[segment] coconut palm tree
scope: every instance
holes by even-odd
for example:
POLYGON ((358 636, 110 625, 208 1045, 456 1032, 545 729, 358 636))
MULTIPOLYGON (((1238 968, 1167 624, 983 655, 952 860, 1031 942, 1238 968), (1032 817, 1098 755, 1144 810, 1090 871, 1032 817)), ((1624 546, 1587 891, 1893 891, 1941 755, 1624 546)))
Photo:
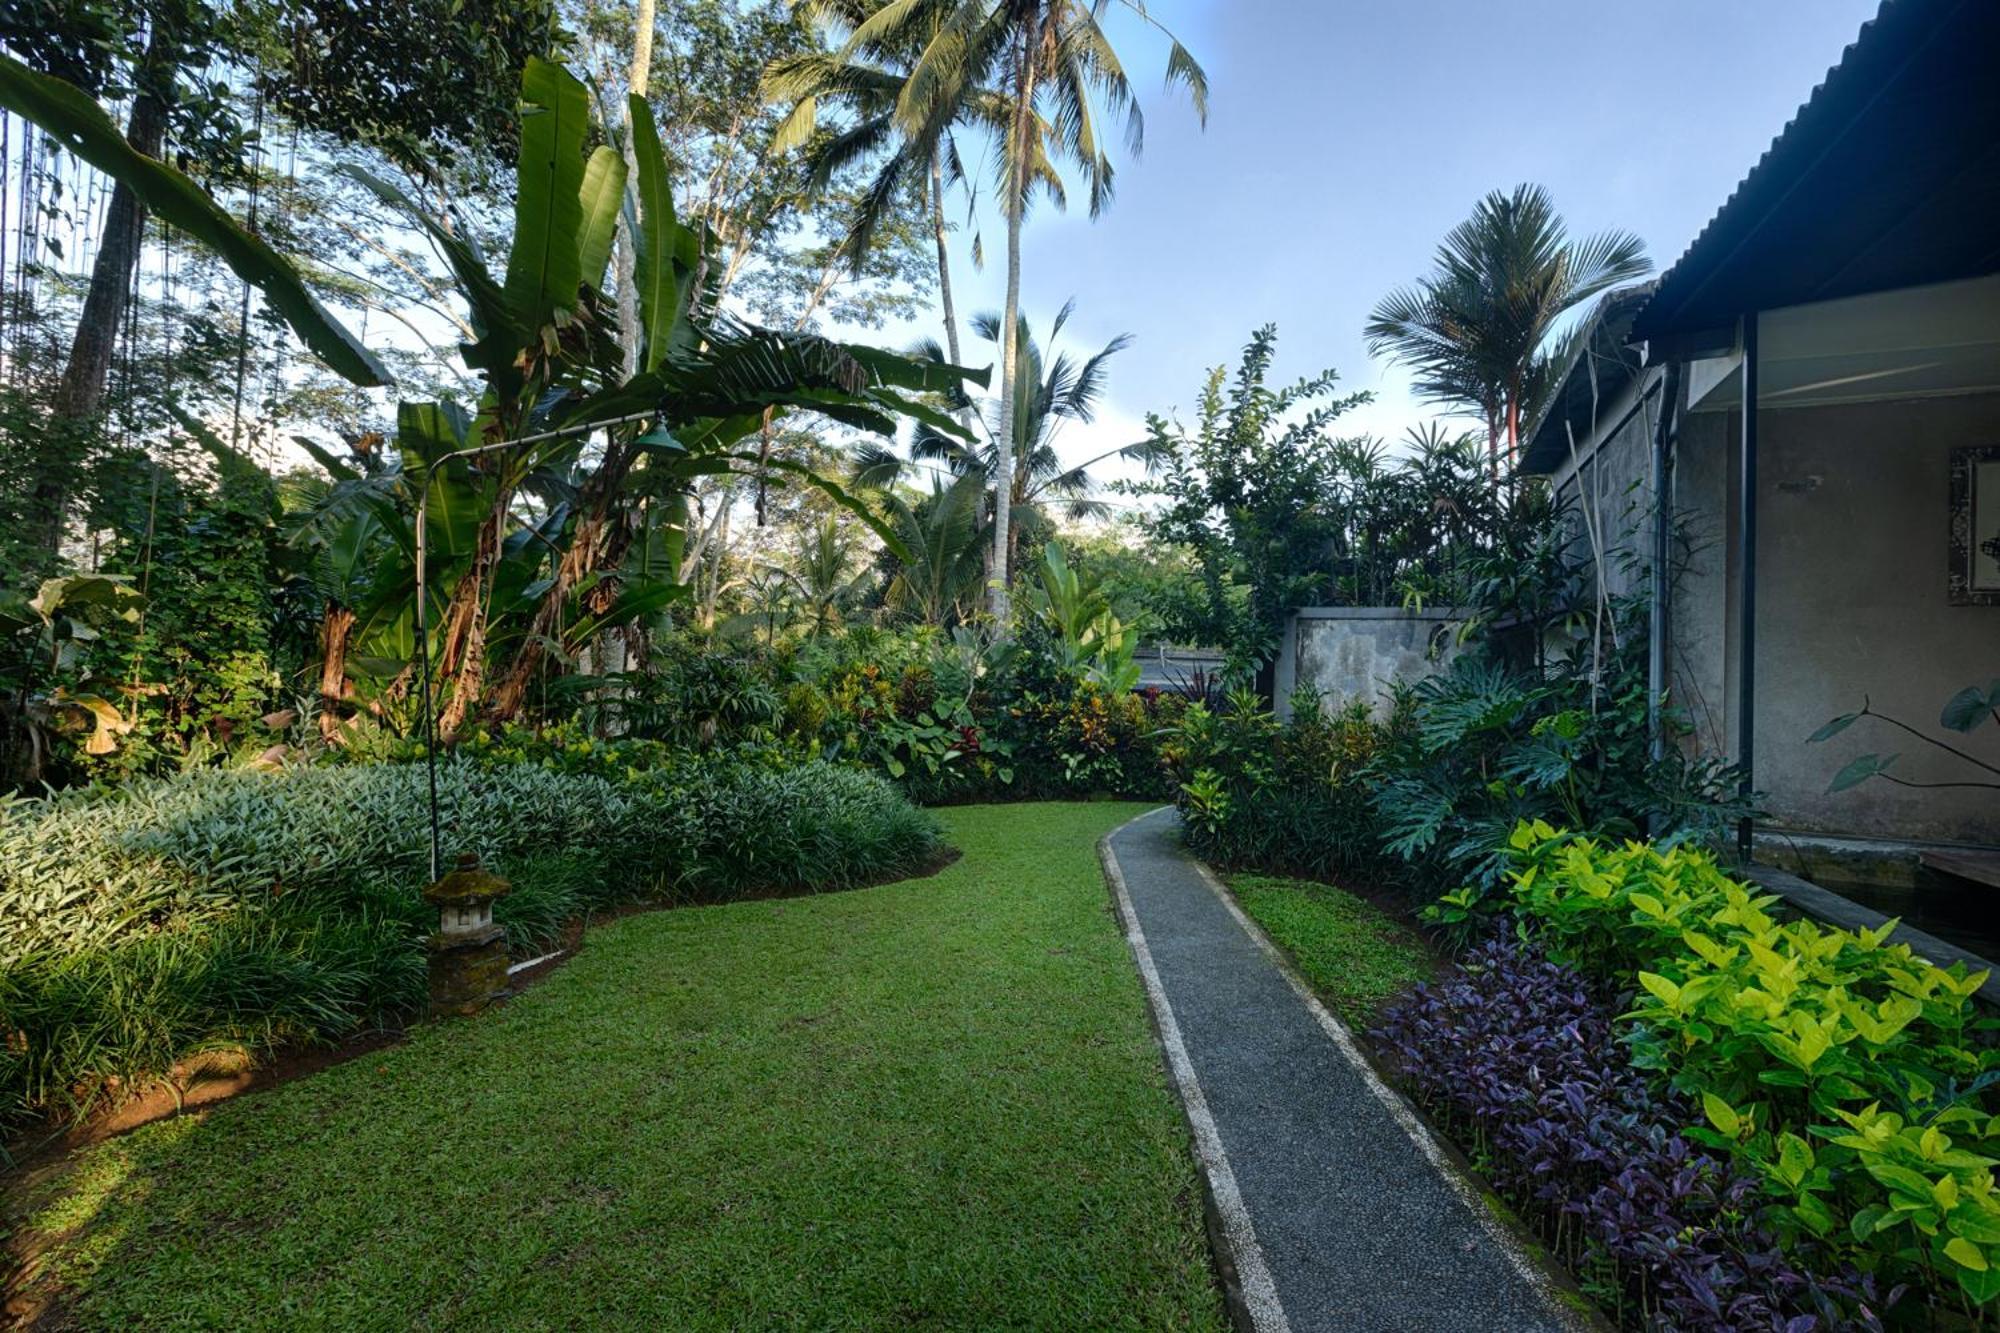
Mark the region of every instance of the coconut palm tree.
MULTIPOLYGON (((983 415, 984 442, 974 444, 926 424, 914 431, 907 460, 864 445, 858 452, 857 483, 887 487, 912 468, 939 467, 953 475, 985 477, 993 495, 1008 494, 1005 552, 1008 577, 1016 570, 1024 532, 1030 541, 1041 542, 1053 534, 1057 514, 1074 520, 1103 514, 1105 505, 1094 497, 1093 469, 1117 457, 1151 468, 1161 448, 1153 438, 1105 450, 1065 467, 1057 446, 1065 424, 1093 422, 1104 391, 1110 358, 1130 345, 1131 335, 1121 334, 1081 362, 1061 350, 1050 356, 1032 335, 1024 318, 1015 329, 1020 365, 1013 402, 992 399, 983 415), (1003 431, 1012 431, 1012 448, 999 449, 1003 431)), ((989 342, 1002 343, 1001 315, 986 311, 973 318, 974 333, 989 342)), ((1074 301, 1065 305, 1050 327, 1046 344, 1051 348, 1074 313, 1074 301)), ((940 362, 945 354, 931 341, 912 348, 908 355, 920 362, 940 362)), ((990 531, 1000 524, 991 504, 983 516, 990 531)))
POLYGON ((1475 411, 1487 423, 1489 470, 1496 481, 1504 458, 1510 466, 1518 449, 1521 421, 1535 411, 1552 387, 1551 334, 1564 314, 1614 286, 1646 274, 1652 268, 1641 241, 1629 232, 1609 231, 1573 241, 1545 189, 1524 183, 1509 193, 1493 191, 1440 244, 1431 276, 1391 293, 1377 305, 1364 331, 1371 353, 1409 364, 1416 373, 1415 390, 1421 398, 1475 411))
MULTIPOLYGON (((806 164, 806 195, 821 196, 848 167, 876 158, 876 170, 837 249, 837 257, 859 269, 885 217, 903 192, 922 188, 936 249, 941 311, 950 359, 957 364, 961 353, 943 199, 948 183, 966 181, 953 130, 958 125, 982 122, 993 128, 1007 124, 1005 101, 996 93, 980 89, 962 106, 939 106, 925 123, 912 129, 898 128, 897 102, 922 43, 913 29, 904 35, 910 49, 869 59, 824 49, 779 58, 766 70, 762 90, 765 100, 792 108, 774 135, 770 151, 776 155, 811 144, 823 113, 831 105, 847 113, 843 126, 813 147, 806 164)), ((841 41, 867 19, 877 0, 807 0, 799 9, 810 20, 832 29, 841 41)))
POLYGON ((826 514, 800 534, 798 542, 785 565, 773 566, 789 586, 792 602, 806 619, 811 636, 815 638, 844 624, 846 610, 858 596, 867 576, 857 575, 853 567, 858 543, 848 527, 831 514, 826 514))
POLYGON ((963 622, 978 605, 981 582, 983 542, 980 515, 985 496, 984 477, 969 473, 947 484, 942 477, 932 475, 929 492, 913 499, 892 491, 884 498, 888 521, 905 548, 906 557, 884 551, 880 557, 889 573, 884 599, 890 610, 905 614, 928 626, 949 627, 963 622))
MULTIPOLYGON (((890 123, 904 142, 925 147, 919 160, 928 167, 946 128, 961 121, 981 125, 997 140, 998 199, 1007 225, 1007 279, 1002 346, 1001 438, 1012 438, 1020 346, 1021 231, 1028 208, 1038 188, 1060 207, 1067 198, 1058 163, 1066 163, 1083 174, 1093 218, 1110 200, 1114 171, 1100 123, 1107 117, 1122 121, 1128 146, 1136 154, 1143 142, 1143 121, 1122 64, 1100 22, 1111 0, 893 0, 889 3, 845 6, 857 20, 836 58, 841 62, 906 63, 890 123)), ((1206 119, 1206 75, 1185 48, 1168 33, 1170 48, 1165 70, 1168 83, 1185 86, 1198 113, 1206 119)), ((1009 533, 1010 505, 998 504, 992 533, 995 569, 1004 570, 1012 543, 1009 533)), ((1012 451, 997 452, 996 494, 1012 493, 1012 451)), ((1009 603, 1005 578, 993 581, 991 608, 998 623, 1007 624, 1009 603)), ((1143 0, 1118 0, 1125 10, 1158 29, 1143 0)))

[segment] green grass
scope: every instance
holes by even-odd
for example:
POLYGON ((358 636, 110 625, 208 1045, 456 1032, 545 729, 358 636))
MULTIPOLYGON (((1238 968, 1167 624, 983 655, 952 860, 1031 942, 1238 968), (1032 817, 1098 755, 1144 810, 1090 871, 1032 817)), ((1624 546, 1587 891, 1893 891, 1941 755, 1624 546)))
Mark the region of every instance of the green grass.
POLYGON ((26 1281, 77 1327, 618 1328, 951 1326, 1221 1328, 1223 1315, 1211 1277, 1185 1130, 1163 1077, 1135 972, 1111 914, 1092 843, 1141 807, 1099 804, 956 808, 942 817, 965 858, 935 877, 835 895, 638 915, 594 931, 580 956, 519 999, 476 1020, 422 1026, 406 1044, 89 1149, 23 1192, 14 1241, 40 1253, 26 1281))
POLYGON ((1408 926, 1353 893, 1322 883, 1239 873, 1226 879, 1244 910, 1291 956, 1302 975, 1345 1022, 1361 1028, 1373 1024, 1383 1006, 1398 993, 1433 974, 1435 956, 1421 936, 1408 926))

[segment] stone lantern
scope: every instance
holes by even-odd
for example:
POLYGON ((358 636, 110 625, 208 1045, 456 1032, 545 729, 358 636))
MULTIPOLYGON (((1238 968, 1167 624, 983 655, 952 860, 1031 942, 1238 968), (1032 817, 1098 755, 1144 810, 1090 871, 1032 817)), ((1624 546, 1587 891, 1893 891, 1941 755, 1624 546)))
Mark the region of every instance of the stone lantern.
POLYGON ((471 1015, 507 993, 508 955, 503 928, 492 920, 492 903, 510 891, 509 882, 482 869, 475 854, 463 854, 454 869, 423 890, 424 896, 439 909, 439 930, 429 939, 429 1006, 433 1015, 471 1015))

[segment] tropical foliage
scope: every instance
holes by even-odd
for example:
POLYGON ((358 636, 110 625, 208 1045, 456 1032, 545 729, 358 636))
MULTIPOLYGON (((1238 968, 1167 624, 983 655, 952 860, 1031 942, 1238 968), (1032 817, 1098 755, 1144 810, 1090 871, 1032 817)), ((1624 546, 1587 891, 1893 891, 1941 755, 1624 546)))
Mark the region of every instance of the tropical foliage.
POLYGON ((1797 1244, 1828 1247, 1861 1270, 1944 1301, 1955 1287, 1970 1307, 2000 1300, 2000 1204, 1989 1169, 2000 1157, 2000 1127, 1990 1089, 2000 1082, 2000 1063, 1971 1001, 1988 974, 1938 968, 1887 939, 1893 926, 1853 932, 1775 916, 1776 899, 1728 878, 1698 849, 1603 844, 1536 824, 1520 826, 1511 837, 1513 906, 1555 955, 1638 992, 1626 1016, 1635 1064, 1658 1072, 1703 1112, 1688 1134, 1727 1156, 1759 1185, 1780 1234, 1797 1244))
POLYGON ((1474 1150, 1506 1200, 1530 1219, 1590 1295, 1624 1327, 1714 1331, 1753 1328, 1879 1328, 1886 1294, 1879 1282, 1839 1267, 1831 1249, 1787 1237, 1757 1207, 1757 1179, 1685 1129, 1698 1119, 1693 1100, 1648 1078, 1620 1040, 1617 1000, 1595 978, 1550 958, 1541 946, 1500 935, 1463 956, 1461 970, 1445 981, 1420 983, 1372 1035, 1425 1106, 1474 1150))
POLYGON ((1546 400, 1566 362, 1565 348, 1550 349, 1551 338, 1564 314, 1617 285, 1643 276, 1651 267, 1638 237, 1616 230, 1572 240, 1546 189, 1526 183, 1509 192, 1493 191, 1440 244, 1431 275, 1382 299, 1365 327, 1370 350, 1410 365, 1420 397, 1478 415, 1486 426, 1490 466, 1495 480, 1514 463, 1522 427, 1546 400))
MULTIPOLYGON (((0 1119, 57 1111, 78 1113, 217 1047, 261 1054, 288 1043, 336 1040, 420 1011, 424 993, 423 939, 437 918, 418 893, 427 846, 425 772, 419 765, 365 764, 270 774, 200 770, 175 778, 132 782, 113 795, 87 789, 0 805, 0 1010, 7 1028, 0 1054, 0 1119)), ((880 779, 834 767, 724 754, 703 760, 680 753, 654 767, 571 772, 478 750, 439 767, 439 792, 454 850, 473 851, 517 886, 497 910, 516 956, 542 951, 579 914, 632 901, 713 901, 755 890, 834 888, 916 867, 938 848, 937 826, 880 779)))
MULTIPOLYGON (((929 172, 946 158, 954 125, 979 126, 995 141, 996 192, 1006 224, 1006 300, 1000 319, 1001 378, 997 440, 1016 440, 1023 363, 1021 340, 1022 228, 1037 190, 1061 207, 1068 197, 1059 164, 1072 167, 1084 177, 1093 218, 1110 202, 1114 170, 1103 120, 1123 121, 1127 143, 1136 151, 1143 141, 1143 118, 1120 59, 1101 23, 1108 5, 1071 0, 922 0, 871 8, 843 2, 817 6, 818 11, 846 24, 847 36, 830 65, 785 88, 805 106, 858 61, 857 83, 878 71, 898 71, 888 79, 870 80, 861 121, 864 151, 894 137, 896 145, 875 197, 891 197, 899 171, 914 167, 929 172)), ((1198 113, 1206 117, 1207 77, 1185 47, 1170 37, 1166 79, 1187 89, 1198 113)), ((993 567, 1005 568, 1012 548, 1010 505, 996 505, 991 545, 993 567)), ((1013 495, 1014 452, 996 450, 995 494, 1013 495)), ((993 617, 1004 625, 1009 619, 1009 594, 1004 578, 991 583, 993 617)), ((1150 25, 1158 26, 1138 0, 1122 0, 1122 7, 1150 25)))
POLYGON ((1414 430, 1395 452, 1377 438, 1338 434, 1341 417, 1370 400, 1368 393, 1337 393, 1338 376, 1329 370, 1274 388, 1277 331, 1271 325, 1255 331, 1233 372, 1216 366, 1203 386, 1193 427, 1155 415, 1149 419, 1149 440, 1139 454, 1157 474, 1121 489, 1155 503, 1137 521, 1154 542, 1189 553, 1197 579, 1169 618, 1168 632, 1182 641, 1227 646, 1237 675, 1253 676, 1268 699, 1280 632, 1291 612, 1306 604, 1473 608, 1496 595, 1483 582, 1519 562, 1522 548, 1560 536, 1564 526, 1540 491, 1498 492, 1483 478, 1474 440, 1432 427, 1414 430))
MULTIPOLYGON (((1088 425, 1094 421, 1106 387, 1109 359, 1130 345, 1130 335, 1120 335, 1080 362, 1064 351, 1047 356, 1023 323, 1018 331, 1021 363, 1012 418, 1012 451, 1000 448, 1002 405, 995 399, 981 416, 984 443, 921 423, 911 433, 908 460, 880 447, 863 448, 855 475, 859 484, 890 486, 910 472, 941 468, 952 478, 978 476, 990 497, 984 515, 989 531, 1000 491, 1001 453, 1012 452, 1008 473, 1009 541, 1008 574, 1011 581, 1020 568, 1020 549, 1046 544, 1064 522, 1107 517, 1107 506, 1093 495, 1099 484, 1092 471, 1117 459, 1150 469, 1160 452, 1151 438, 1103 450, 1075 462, 1066 461, 1058 446, 1064 424, 1088 425)), ((975 332, 984 340, 999 345, 998 315, 983 313, 974 319, 975 332)), ((1071 301, 1058 314, 1047 337, 1051 347, 1075 312, 1071 301)), ((944 365, 942 351, 932 342, 912 349, 917 359, 944 365)), ((969 398, 953 396, 956 418, 975 407, 969 398)))

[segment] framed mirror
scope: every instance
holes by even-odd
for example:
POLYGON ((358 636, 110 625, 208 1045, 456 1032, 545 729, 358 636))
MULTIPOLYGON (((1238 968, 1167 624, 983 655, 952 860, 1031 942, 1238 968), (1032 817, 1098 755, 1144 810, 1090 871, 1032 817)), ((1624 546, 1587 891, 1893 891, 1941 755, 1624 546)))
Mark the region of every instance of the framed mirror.
POLYGON ((1951 604, 2000 606, 2000 446, 1960 447, 1952 450, 1950 470, 1949 554, 1948 594, 1951 604))

